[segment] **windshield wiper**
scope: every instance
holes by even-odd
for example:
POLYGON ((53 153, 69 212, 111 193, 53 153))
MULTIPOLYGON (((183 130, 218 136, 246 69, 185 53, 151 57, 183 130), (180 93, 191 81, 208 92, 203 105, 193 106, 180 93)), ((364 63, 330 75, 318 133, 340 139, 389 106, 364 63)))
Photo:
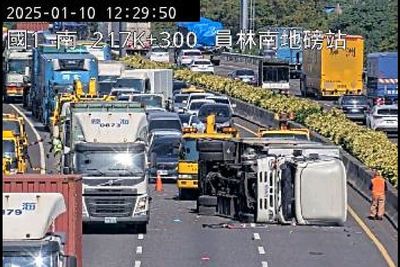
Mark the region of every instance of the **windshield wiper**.
POLYGON ((87 169, 85 170, 90 172, 88 174, 92 176, 105 176, 105 173, 97 169, 87 169))
POLYGON ((110 171, 123 171, 118 173, 118 176, 142 176, 143 174, 143 172, 142 171, 136 172, 126 169, 122 168, 113 168, 111 169, 107 169, 110 171))

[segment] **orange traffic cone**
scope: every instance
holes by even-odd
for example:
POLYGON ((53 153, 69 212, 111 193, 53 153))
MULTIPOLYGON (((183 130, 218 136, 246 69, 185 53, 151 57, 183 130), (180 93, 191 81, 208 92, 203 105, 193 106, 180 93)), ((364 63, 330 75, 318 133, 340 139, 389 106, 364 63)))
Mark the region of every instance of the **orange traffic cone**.
POLYGON ((161 177, 159 173, 157 173, 157 175, 155 187, 155 191, 159 192, 163 191, 163 187, 161 177))

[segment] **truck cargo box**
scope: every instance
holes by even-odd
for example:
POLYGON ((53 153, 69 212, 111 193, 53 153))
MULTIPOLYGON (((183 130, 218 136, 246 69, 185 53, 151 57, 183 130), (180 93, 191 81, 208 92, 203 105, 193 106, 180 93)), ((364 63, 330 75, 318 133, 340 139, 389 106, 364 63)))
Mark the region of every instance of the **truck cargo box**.
POLYGON ((28 174, 22 175, 12 175, 3 177, 3 193, 22 193, 35 192, 60 193, 63 195, 67 208, 67 212, 59 216, 55 221, 55 227, 54 232, 64 232, 66 236, 66 251, 67 255, 73 255, 77 257, 78 261, 78 267, 82 267, 82 186, 81 177, 77 175, 50 175, 28 174))
POLYGON ((367 59, 367 76, 382 79, 398 79, 398 52, 383 52, 381 53, 372 53, 368 54, 367 59))
POLYGON ((363 68, 364 40, 362 36, 358 36, 346 35, 346 45, 345 49, 331 49, 327 47, 327 42, 325 37, 321 51, 318 49, 305 49, 303 52, 303 79, 301 89, 303 95, 313 95, 318 97, 323 96, 337 97, 344 94, 356 94, 358 95, 363 93, 363 68))

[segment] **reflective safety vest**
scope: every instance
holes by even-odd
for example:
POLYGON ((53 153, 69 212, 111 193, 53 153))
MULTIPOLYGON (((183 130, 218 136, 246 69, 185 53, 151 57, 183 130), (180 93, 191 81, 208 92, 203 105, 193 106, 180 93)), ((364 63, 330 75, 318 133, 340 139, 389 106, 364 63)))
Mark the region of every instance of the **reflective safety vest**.
POLYGON ((371 181, 372 185, 372 192, 373 196, 381 196, 385 195, 385 180, 383 177, 379 176, 375 176, 371 181))

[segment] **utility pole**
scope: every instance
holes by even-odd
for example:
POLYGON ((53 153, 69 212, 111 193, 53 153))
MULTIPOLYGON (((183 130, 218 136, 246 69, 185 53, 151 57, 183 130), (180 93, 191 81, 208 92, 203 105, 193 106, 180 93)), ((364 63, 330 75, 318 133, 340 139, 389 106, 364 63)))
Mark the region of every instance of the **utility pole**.
POLYGON ((248 11, 249 9, 248 0, 241 0, 241 16, 240 29, 247 33, 248 29, 248 25, 249 17, 248 11))
MULTIPOLYGON (((126 50, 122 45, 124 41, 123 36, 122 34, 119 34, 119 40, 118 44, 119 50, 119 57, 121 58, 126 56, 126 50)), ((126 22, 119 22, 119 33, 124 32, 126 32, 126 22)))

